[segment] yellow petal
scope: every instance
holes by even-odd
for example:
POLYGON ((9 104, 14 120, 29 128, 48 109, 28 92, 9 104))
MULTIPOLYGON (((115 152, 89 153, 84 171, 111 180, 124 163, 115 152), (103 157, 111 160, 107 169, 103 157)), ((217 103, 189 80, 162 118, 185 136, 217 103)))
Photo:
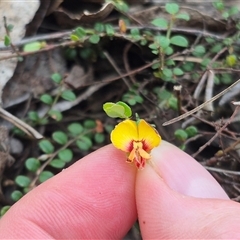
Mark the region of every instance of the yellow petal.
POLYGON ((144 150, 149 151, 150 151, 155 147, 156 147, 160 144, 161 140, 161 138, 157 131, 152 126, 148 124, 145 120, 141 119, 138 124, 138 135, 139 141, 142 141, 144 146, 144 150))
POLYGON ((111 141, 116 148, 120 149, 125 152, 130 152, 132 147, 132 142, 138 140, 138 133, 137 126, 136 122, 128 119, 121 122, 117 125, 116 125, 114 129, 111 133, 111 141))

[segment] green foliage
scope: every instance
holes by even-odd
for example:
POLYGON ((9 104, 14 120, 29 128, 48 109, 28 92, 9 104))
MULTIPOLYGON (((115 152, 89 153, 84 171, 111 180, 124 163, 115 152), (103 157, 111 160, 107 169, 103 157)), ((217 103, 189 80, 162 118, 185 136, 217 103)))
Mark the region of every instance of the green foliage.
POLYGON ((184 37, 179 35, 177 35, 173 36, 170 40, 171 44, 181 47, 188 47, 188 42, 187 38, 184 37))
POLYGON ((165 9, 169 14, 174 15, 178 13, 179 9, 179 5, 175 3, 168 3, 165 5, 165 9))
POLYGON ((93 35, 89 37, 89 42, 93 44, 98 44, 100 40, 100 36, 96 34, 93 34, 93 35))
POLYGON ((70 101, 74 101, 76 98, 76 96, 73 91, 69 90, 66 90, 62 92, 61 97, 66 100, 70 101))
POLYGON ((40 167, 41 165, 40 161, 36 158, 28 158, 25 162, 25 166, 28 170, 32 172, 36 172, 40 167))
POLYGON ((44 42, 40 42, 36 41, 36 42, 29 43, 24 45, 23 50, 25 52, 32 52, 37 51, 44 47, 46 43, 44 42))
POLYGON ((40 173, 42 174, 39 175, 39 182, 42 183, 54 176, 54 174, 52 172, 48 171, 44 171, 40 173))
POLYGON ((73 123, 69 125, 68 126, 68 130, 71 134, 75 136, 80 134, 81 133, 82 133, 84 128, 83 127, 80 123, 73 123))
POLYGON ((60 82, 61 84, 62 78, 61 74, 57 73, 53 73, 51 76, 51 78, 54 82, 59 84, 60 82))
POLYGON ((2 216, 9 210, 11 206, 5 206, 1 208, 0 216, 2 216))
POLYGON ((167 28, 168 26, 168 21, 166 19, 162 18, 157 18, 155 19, 151 22, 154 26, 162 28, 167 28))
POLYGON ((185 141, 188 137, 188 135, 186 131, 182 129, 177 129, 174 133, 174 134, 176 138, 177 139, 181 141, 185 141))
POLYGON ((91 149, 89 148, 91 148, 93 144, 91 139, 90 138, 86 136, 82 136, 81 138, 80 136, 80 139, 76 141, 76 144, 80 150, 87 151, 91 149))
POLYGON ((6 47, 10 46, 11 42, 11 40, 10 36, 6 35, 5 34, 4 40, 4 44, 6 47))
POLYGON ((108 116, 112 118, 127 118, 131 117, 132 113, 132 112, 131 108, 125 103, 120 101, 116 103, 108 102, 103 105, 103 109, 108 116))
POLYGON ((58 158, 66 163, 70 162, 71 161, 73 157, 73 153, 71 149, 66 149, 68 148, 64 149, 60 151, 59 150, 58 157, 58 158))
POLYGON ((66 163, 66 162, 60 159, 53 159, 50 163, 49 165, 55 168, 60 169, 64 167, 66 163))
POLYGON ((45 153, 49 154, 53 153, 54 149, 54 147, 50 141, 45 139, 46 140, 42 140, 39 142, 39 146, 41 150, 45 153))
POLYGON ((21 175, 19 175, 15 178, 15 182, 18 186, 23 187, 28 187, 30 185, 31 181, 29 177, 21 175))
POLYGON ((53 140, 58 143, 58 144, 63 145, 67 143, 68 139, 67 135, 63 132, 61 131, 57 131, 53 133, 52 136, 53 140))
POLYGON ((53 97, 52 99, 51 95, 47 94, 43 94, 42 96, 41 94, 40 100, 44 103, 48 105, 51 105, 53 102, 53 97))
POLYGON ((16 202, 23 196, 23 193, 21 191, 17 190, 16 190, 12 192, 11 195, 11 199, 16 202))

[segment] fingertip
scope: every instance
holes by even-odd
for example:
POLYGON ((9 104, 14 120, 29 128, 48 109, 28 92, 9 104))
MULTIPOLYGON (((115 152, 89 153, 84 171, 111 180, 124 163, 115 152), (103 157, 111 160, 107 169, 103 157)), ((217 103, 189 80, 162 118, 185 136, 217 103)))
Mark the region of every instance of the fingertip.
POLYGON ((209 198, 230 199, 225 192, 219 184, 206 169, 202 166, 194 159, 192 157, 175 146, 163 140, 161 144, 158 148, 155 148, 152 152, 152 160, 154 164, 158 170, 161 176, 169 187, 176 191, 185 195, 196 197, 205 198, 209 198))
MULTIPOLYGON (((4 229, 8 228, 8 235, 10 231, 12 237, 24 238, 24 235, 19 236, 17 225, 18 221, 25 222, 24 228, 26 230, 30 223, 34 223, 33 227, 43 229, 46 233, 54 238, 73 238, 77 239, 110 238, 120 238, 124 236, 131 227, 137 217, 136 210, 134 189, 136 169, 125 163, 126 158, 125 154, 114 148, 111 144, 90 154, 77 162, 54 177, 42 184, 25 196, 9 210, 1 221, 0 228, 1 231, 0 236, 4 236, 4 229)), ((20 231, 27 236, 29 231, 20 231)), ((39 237, 36 235, 31 238, 39 237)))

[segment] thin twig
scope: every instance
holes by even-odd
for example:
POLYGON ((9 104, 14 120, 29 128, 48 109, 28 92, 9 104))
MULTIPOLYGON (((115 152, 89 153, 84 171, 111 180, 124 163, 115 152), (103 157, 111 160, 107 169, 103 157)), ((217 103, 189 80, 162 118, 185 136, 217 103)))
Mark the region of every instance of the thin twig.
POLYGON ((0 117, 1 117, 10 122, 17 127, 26 133, 28 136, 33 137, 37 139, 42 139, 43 137, 42 135, 33 128, 13 115, 2 108, 0 106, 0 117))
POLYGON ((240 108, 240 106, 237 106, 234 111, 232 115, 228 121, 219 129, 209 141, 202 146, 201 146, 197 152, 192 155, 194 158, 208 146, 212 143, 215 139, 227 126, 228 125, 232 122, 231 121, 237 113, 240 108))
POLYGON ((221 92, 219 93, 209 100, 203 103, 195 108, 191 110, 186 113, 183 114, 164 123, 163 122, 163 126, 166 126, 181 120, 185 118, 202 109, 205 105, 210 103, 216 100, 227 92, 233 87, 240 82, 240 79, 238 80, 221 92))

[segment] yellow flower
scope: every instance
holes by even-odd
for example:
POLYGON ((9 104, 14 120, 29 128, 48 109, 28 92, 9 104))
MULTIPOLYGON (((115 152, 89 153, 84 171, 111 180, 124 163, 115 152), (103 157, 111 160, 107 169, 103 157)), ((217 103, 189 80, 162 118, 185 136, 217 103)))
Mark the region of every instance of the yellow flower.
POLYGON ((146 161, 151 158, 150 152, 153 148, 158 146, 161 142, 161 138, 157 131, 150 125, 146 121, 142 119, 137 122, 132 120, 127 119, 119 123, 114 129, 111 133, 111 140, 114 146, 119 149, 127 153, 128 155, 127 162, 135 162, 137 168, 140 169, 144 168, 146 161))

